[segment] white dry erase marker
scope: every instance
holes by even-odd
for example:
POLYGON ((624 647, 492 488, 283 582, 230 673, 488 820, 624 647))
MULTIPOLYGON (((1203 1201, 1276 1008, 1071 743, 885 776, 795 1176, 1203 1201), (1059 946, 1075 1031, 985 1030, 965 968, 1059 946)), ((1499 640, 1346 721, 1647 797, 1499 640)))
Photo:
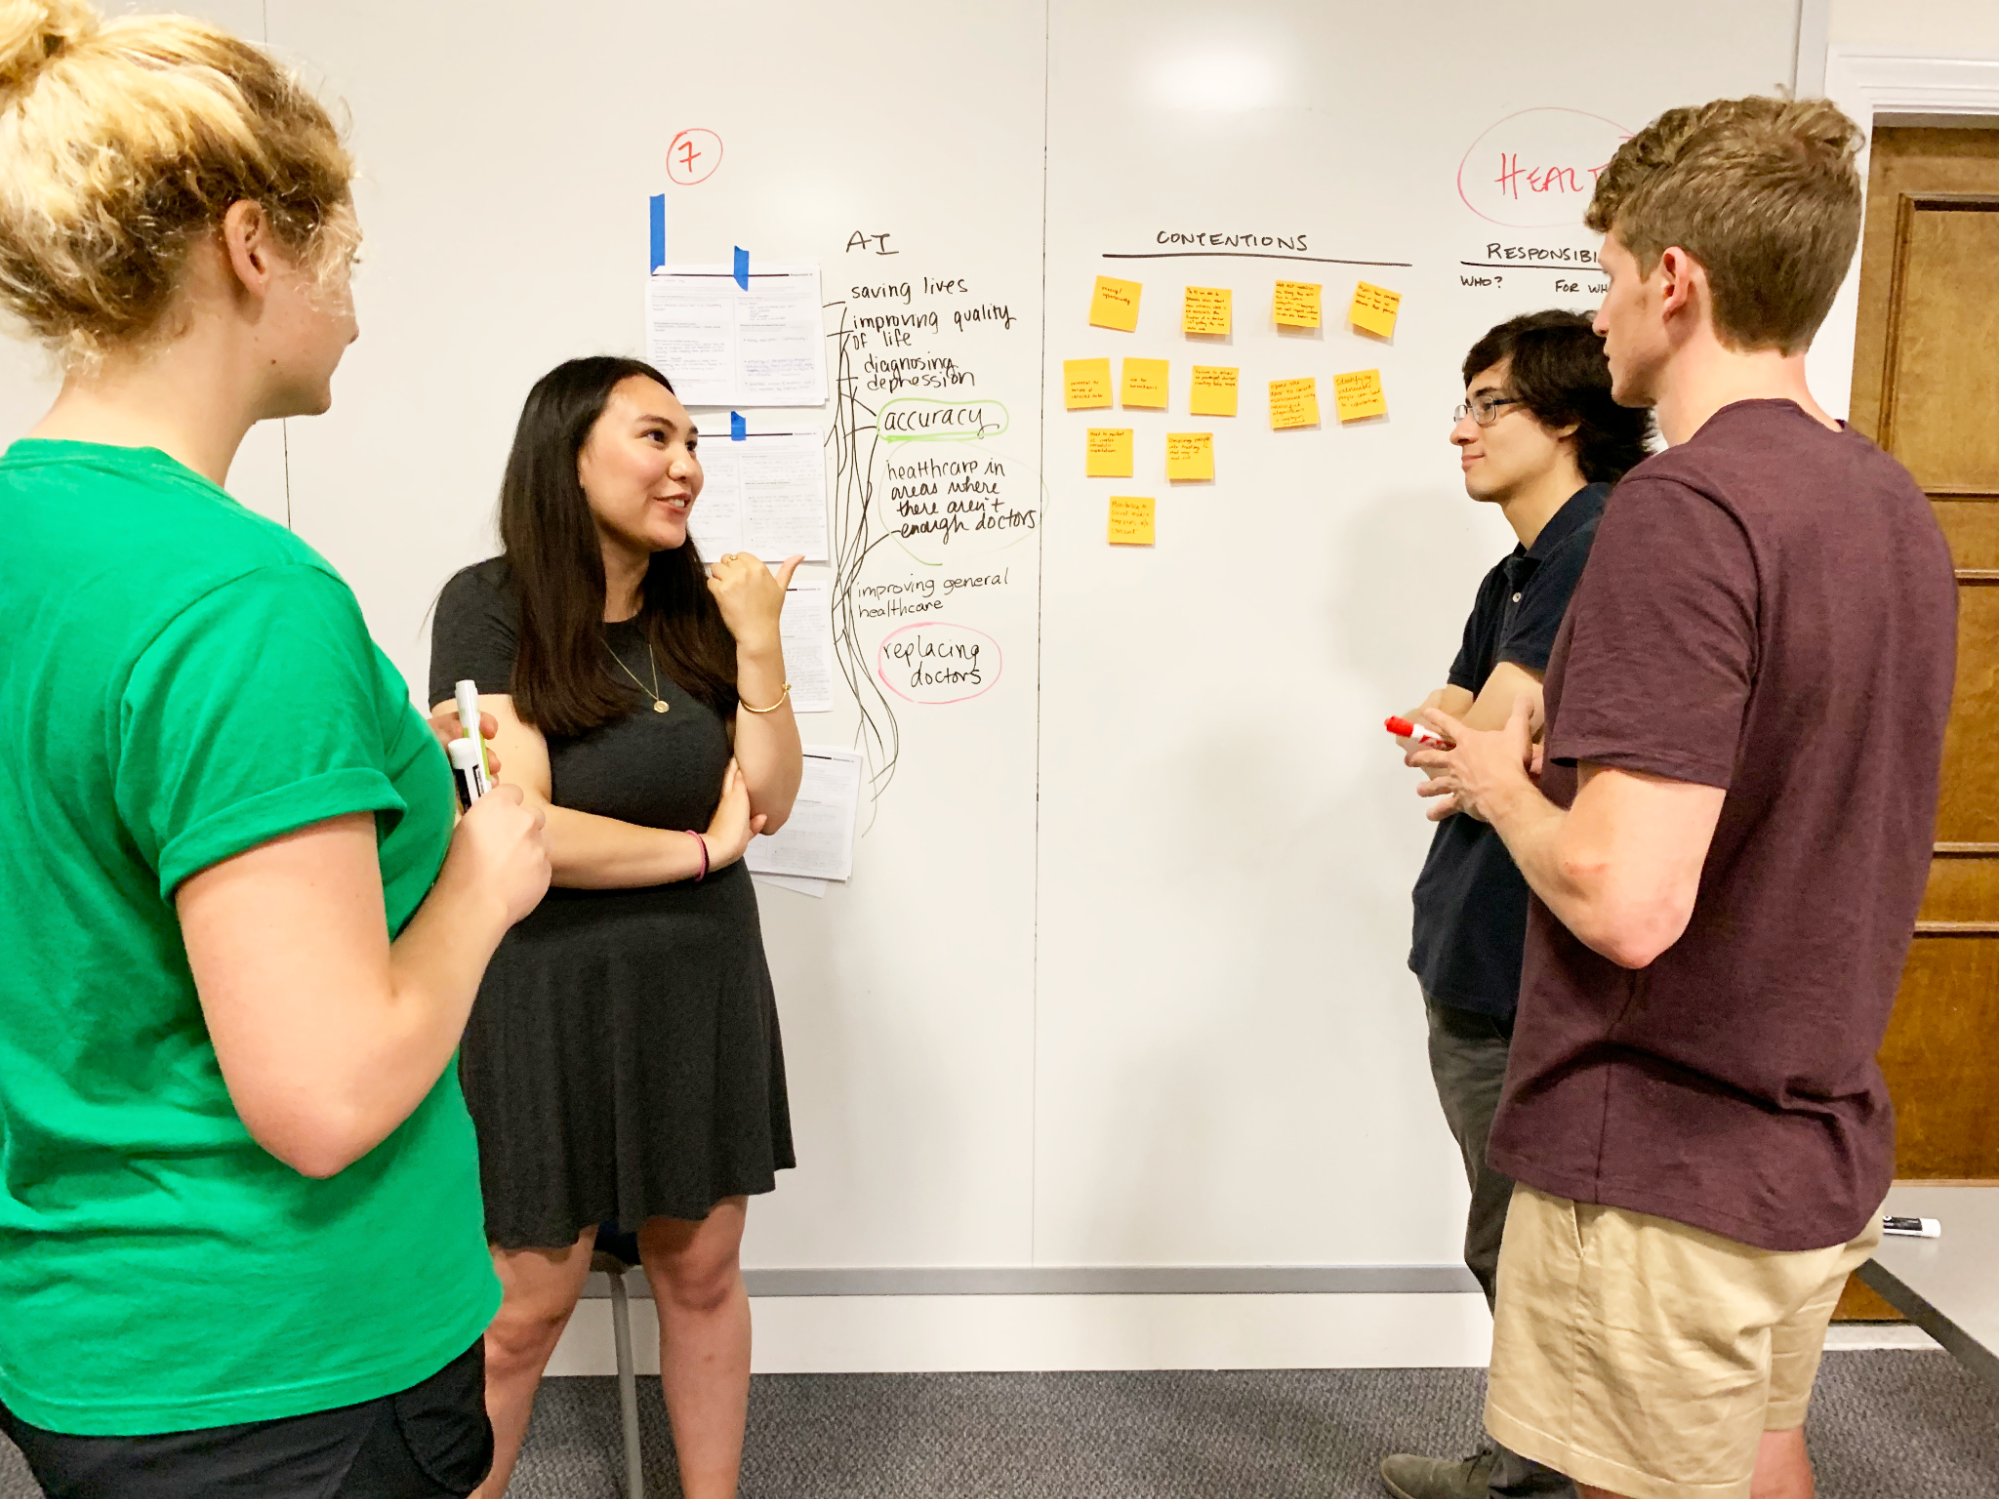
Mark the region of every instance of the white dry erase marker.
MULTIPOLYGON (((461 725, 474 752, 470 767, 477 789, 477 795, 482 795, 491 789, 486 766, 486 754, 480 727, 480 713, 476 681, 464 678, 455 683, 455 704, 461 725)), ((459 761, 454 753, 452 762, 455 770, 459 768, 459 761)))
POLYGON ((481 751, 473 741, 464 739, 450 741, 447 752, 451 764, 461 803, 467 810, 489 789, 481 751))
POLYGON ((1884 1235, 1931 1238, 1941 1238, 1941 1220, 1904 1216, 1886 1216, 1881 1223, 1884 1235))

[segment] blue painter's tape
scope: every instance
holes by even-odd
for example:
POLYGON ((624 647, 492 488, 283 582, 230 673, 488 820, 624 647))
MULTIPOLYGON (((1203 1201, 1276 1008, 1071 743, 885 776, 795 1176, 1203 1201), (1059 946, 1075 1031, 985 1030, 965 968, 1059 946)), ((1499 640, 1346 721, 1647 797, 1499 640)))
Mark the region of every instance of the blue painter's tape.
POLYGON ((748 291, 749 265, 749 253, 740 247, 734 247, 733 276, 739 287, 743 290, 748 291))
POLYGON ((666 240, 665 195, 652 195, 649 202, 650 242, 649 272, 657 272, 666 264, 666 240))
POLYGON ((746 422, 740 413, 734 411, 730 412, 730 436, 733 441, 745 441, 747 436, 746 422))

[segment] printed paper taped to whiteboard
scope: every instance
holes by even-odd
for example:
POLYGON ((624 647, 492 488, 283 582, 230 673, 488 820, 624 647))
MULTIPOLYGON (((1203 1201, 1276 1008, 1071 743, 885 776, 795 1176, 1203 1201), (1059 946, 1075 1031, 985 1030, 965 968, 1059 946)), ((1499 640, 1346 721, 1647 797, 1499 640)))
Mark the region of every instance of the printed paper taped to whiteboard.
POLYGON ((829 712, 833 707, 834 664, 830 609, 830 587, 825 581, 794 581, 789 587, 780 619, 781 648, 791 692, 790 703, 795 713, 829 712))
POLYGON ((663 267, 647 280, 647 359, 667 376, 685 406, 821 406, 827 398, 823 320, 818 266, 754 263, 747 292, 736 284, 730 266, 663 267))
POLYGON ((844 880, 851 876, 856 819, 862 776, 862 755, 843 748, 806 745, 803 751, 803 781, 789 818, 776 834, 752 839, 746 859, 752 873, 844 880))
POLYGON ((826 457, 822 433, 814 427, 789 431, 751 433, 739 442, 717 434, 706 437, 699 448, 705 483, 689 517, 689 533, 704 559, 711 563, 727 552, 750 551, 767 562, 778 562, 796 553, 814 563, 828 560, 826 457))

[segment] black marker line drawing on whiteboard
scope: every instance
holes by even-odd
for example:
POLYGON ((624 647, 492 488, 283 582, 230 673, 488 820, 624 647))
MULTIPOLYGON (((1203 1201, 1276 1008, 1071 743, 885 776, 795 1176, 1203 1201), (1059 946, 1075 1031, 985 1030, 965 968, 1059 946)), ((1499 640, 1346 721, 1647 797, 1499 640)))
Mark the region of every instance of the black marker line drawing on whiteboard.
POLYGON ((1252 258, 1362 266, 1411 268, 1414 262, 1342 258, 1260 252, 1203 250, 1199 251, 1137 252, 1100 252, 1100 258, 1112 260, 1171 258, 1252 258))
POLYGON ((851 326, 845 300, 825 305, 839 308, 839 326, 827 336, 834 341, 834 416, 827 440, 833 447, 835 467, 831 545, 833 572, 831 606, 836 664, 860 711, 855 743, 867 762, 871 828, 874 806, 892 781, 900 751, 900 733, 892 703, 875 680, 860 636, 855 597, 862 569, 873 549, 896 534, 877 531, 874 511, 874 462, 879 440, 874 408, 861 400, 852 358, 861 341, 860 331, 851 326))
MULTIPOLYGON (((997 682, 1000 643, 975 627, 933 619, 948 599, 1011 584, 1011 569, 1000 555, 1038 536, 1047 490, 1036 463, 990 446, 1013 425, 1007 403, 985 392, 960 338, 1004 337, 1019 321, 1004 301, 983 301, 952 310, 948 321, 937 311, 912 306, 913 280, 849 287, 849 297, 823 304, 839 310, 832 354, 834 480, 831 603, 836 661, 861 711, 855 746, 866 757, 871 808, 892 783, 901 753, 899 704, 949 705, 977 696, 997 682), (907 617, 923 617, 922 652, 892 666, 862 638, 912 628, 907 617), (873 567, 876 551, 892 541, 912 571, 897 581, 873 567), (953 354, 930 342, 949 338, 953 354), (910 310, 877 310, 884 301, 910 310), (1030 484, 1033 498, 1015 497, 1030 484)), ((971 294, 966 278, 923 279, 926 297, 971 294)))

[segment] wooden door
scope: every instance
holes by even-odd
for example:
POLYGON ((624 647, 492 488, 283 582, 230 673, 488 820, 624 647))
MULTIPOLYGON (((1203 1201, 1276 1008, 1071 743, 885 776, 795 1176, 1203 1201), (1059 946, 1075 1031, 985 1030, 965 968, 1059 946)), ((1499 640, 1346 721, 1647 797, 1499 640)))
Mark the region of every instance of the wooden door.
MULTIPOLYGON (((1874 131, 1850 420, 1905 464, 1928 495, 1953 552, 1960 595, 1956 692, 1946 739, 1934 860, 1893 1017, 1880 1057, 1898 1114, 1897 1176, 1902 1179, 1999 1182, 1999 130, 1883 127, 1874 131)), ((1842 1318, 1894 1318, 1894 1311, 1855 1279, 1840 1302, 1842 1318)))

